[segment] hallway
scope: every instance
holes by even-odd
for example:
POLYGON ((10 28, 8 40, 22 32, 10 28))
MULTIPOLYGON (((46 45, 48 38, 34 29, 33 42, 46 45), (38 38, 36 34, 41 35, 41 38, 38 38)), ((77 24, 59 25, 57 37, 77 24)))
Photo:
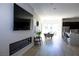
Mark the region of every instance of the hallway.
MULTIPOLYGON (((0 11, 1 15, 0 16, 1 20, 0 31, 0 56, 23 56, 21 55, 26 56, 74 56, 79 55, 79 46, 73 46, 67 43, 61 38, 63 33, 63 29, 61 28, 63 28, 62 24, 63 25, 63 19, 68 19, 65 21, 64 22, 75 22, 73 23, 78 22, 79 24, 79 15, 78 17, 79 13, 78 14, 79 10, 79 3, 9 3, 5 4, 3 3, 1 4, 0 5, 0 11), (36 33, 39 33, 40 31, 42 39, 41 45, 34 45, 34 41, 33 43, 35 37, 39 36, 41 36, 36 33), (53 38, 51 39, 45 39, 44 34, 49 34, 47 33, 54 34, 53 38), (68 20, 69 19, 71 20, 68 20)), ((73 29, 71 25, 70 24, 71 28, 70 29, 73 34, 70 39, 72 40, 72 44, 73 42, 77 44, 77 43, 79 44, 79 27, 75 29, 75 25, 73 29), (78 35, 76 35, 77 33, 78 35)))

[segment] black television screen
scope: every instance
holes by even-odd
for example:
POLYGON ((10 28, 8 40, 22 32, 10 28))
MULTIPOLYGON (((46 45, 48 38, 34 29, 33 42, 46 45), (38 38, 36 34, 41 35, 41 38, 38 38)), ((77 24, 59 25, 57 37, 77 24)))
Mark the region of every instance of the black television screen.
POLYGON ((22 8, 16 4, 14 4, 14 28, 12 29, 17 30, 30 30, 32 18, 33 18, 33 15, 22 8))
POLYGON ((29 19, 18 19, 14 21, 14 30, 30 30, 30 26, 31 20, 29 19), (27 21, 26 22, 26 20, 27 20, 27 21))

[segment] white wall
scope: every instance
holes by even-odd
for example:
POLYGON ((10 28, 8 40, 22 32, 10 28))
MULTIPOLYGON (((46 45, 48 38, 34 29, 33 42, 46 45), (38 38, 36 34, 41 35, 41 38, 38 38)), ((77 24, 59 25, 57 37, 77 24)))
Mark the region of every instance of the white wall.
MULTIPOLYGON (((13 31, 13 4, 5 3, 6 4, 2 4, 4 3, 0 4, 0 55, 9 55, 9 44, 15 42, 26 38, 32 36, 33 38, 34 30, 22 31, 13 31)), ((28 11, 33 14, 34 14, 34 12, 33 8, 30 7, 29 4, 25 4, 28 6, 23 6, 25 5, 23 4, 17 4, 24 8, 25 7, 26 10, 27 8, 27 12, 28 11)), ((14 54, 15 55, 20 55, 34 45, 32 44, 28 45, 30 46, 25 47, 25 49, 23 49, 14 54)), ((34 28, 33 27, 33 29, 34 29, 34 28)))

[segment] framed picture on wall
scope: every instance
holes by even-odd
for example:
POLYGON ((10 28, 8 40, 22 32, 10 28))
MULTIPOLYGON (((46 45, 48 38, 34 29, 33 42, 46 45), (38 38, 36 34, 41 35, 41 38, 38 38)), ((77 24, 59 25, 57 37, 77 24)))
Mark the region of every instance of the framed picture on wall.
POLYGON ((38 22, 37 20, 36 25, 39 26, 39 21, 38 22))

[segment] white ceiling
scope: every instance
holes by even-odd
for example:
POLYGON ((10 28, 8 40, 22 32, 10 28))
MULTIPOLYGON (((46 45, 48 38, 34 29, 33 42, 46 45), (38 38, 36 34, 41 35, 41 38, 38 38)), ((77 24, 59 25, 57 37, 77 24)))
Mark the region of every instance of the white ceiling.
POLYGON ((55 16, 68 17, 78 17, 79 15, 79 3, 30 3, 30 4, 34 9, 36 13, 40 16, 47 16, 45 15, 50 16, 55 16))

